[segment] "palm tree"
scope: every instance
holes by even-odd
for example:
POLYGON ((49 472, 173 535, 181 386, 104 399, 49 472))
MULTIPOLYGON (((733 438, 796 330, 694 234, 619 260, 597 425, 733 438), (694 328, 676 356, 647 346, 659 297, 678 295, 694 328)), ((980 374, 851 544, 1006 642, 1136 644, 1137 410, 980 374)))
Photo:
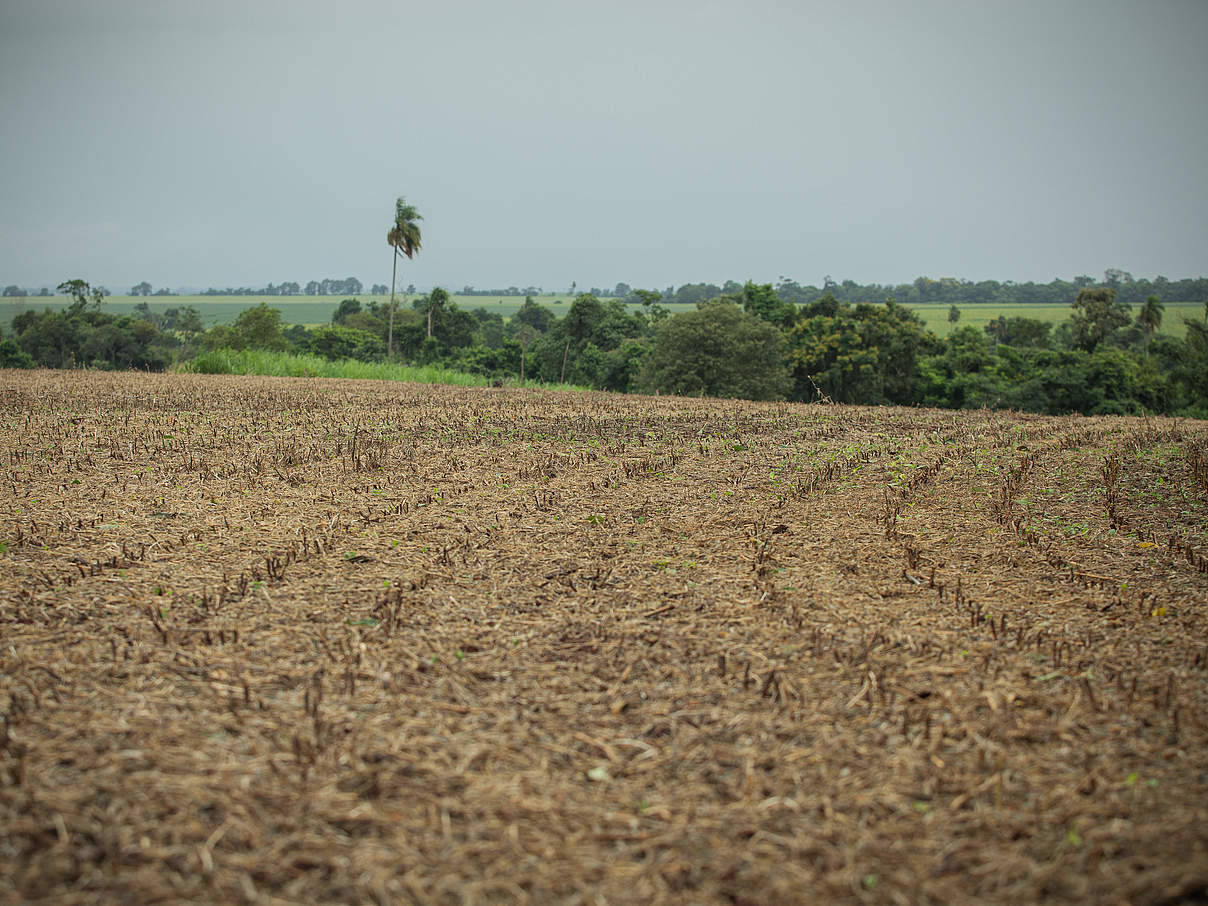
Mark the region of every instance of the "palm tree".
POLYGON ((1157 295, 1151 295, 1147 299, 1137 318, 1137 322, 1150 334, 1154 333, 1161 325, 1164 306, 1157 295))
POLYGON ((1152 336, 1161 325, 1164 306, 1157 295, 1149 295, 1137 318, 1137 324, 1147 332, 1148 336, 1145 349, 1147 359, 1149 356, 1149 346, 1152 341, 1152 336))
POLYGON ((415 253, 419 251, 421 246, 421 231, 417 222, 422 220, 415 207, 406 203, 404 197, 399 197, 396 202, 396 213, 394 222, 387 235, 387 242, 394 250, 388 335, 388 357, 393 355, 393 325, 396 308, 395 293, 395 285, 398 258, 401 253, 411 260, 415 253))

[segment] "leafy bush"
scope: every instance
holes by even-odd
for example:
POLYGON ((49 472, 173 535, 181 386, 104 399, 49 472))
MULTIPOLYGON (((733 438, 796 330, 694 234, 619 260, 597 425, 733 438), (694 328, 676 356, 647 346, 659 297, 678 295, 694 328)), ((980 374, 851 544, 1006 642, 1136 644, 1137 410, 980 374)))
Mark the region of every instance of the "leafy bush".
POLYGON ((705 303, 697 310, 675 315, 663 322, 642 368, 638 383, 647 392, 695 396, 728 397, 751 399, 783 399, 792 385, 784 361, 784 337, 773 325, 727 301, 705 303))
POLYGON ((15 340, 7 338, 0 342, 0 368, 8 368, 29 369, 34 368, 36 364, 31 356, 19 347, 15 340))
POLYGON ((309 343, 310 350, 328 360, 353 359, 365 362, 381 359, 385 353, 385 343, 375 334, 361 330, 338 326, 318 328, 311 333, 309 343))

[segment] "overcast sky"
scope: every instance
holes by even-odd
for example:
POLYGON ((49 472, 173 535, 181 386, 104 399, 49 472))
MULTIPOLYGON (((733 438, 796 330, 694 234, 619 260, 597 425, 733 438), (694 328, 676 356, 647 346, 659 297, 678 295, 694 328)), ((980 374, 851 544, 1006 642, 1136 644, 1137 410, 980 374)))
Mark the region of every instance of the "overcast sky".
POLYGON ((400 283, 491 286, 664 286, 707 279, 907 282, 918 275, 1045 281, 1119 266, 1139 276, 1208 274, 1208 6, 1205 0, 986 2, 926 0, 590 0, 343 0, 0 0, 0 283, 36 287, 78 276, 125 293, 134 282, 205 287, 356 276, 366 284, 390 282, 391 253, 385 242, 396 196, 405 195, 423 214, 423 251, 400 268, 400 283))

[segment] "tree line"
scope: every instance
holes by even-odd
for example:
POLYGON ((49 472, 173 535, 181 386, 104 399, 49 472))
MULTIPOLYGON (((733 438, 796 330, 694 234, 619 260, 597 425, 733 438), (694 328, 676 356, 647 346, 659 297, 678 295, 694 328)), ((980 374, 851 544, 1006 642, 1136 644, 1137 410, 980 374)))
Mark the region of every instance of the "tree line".
POLYGON ((131 315, 104 312, 104 293, 79 279, 58 287, 74 300, 64 311, 21 312, 13 321, 10 336, 0 338, 0 367, 78 367, 160 369, 224 349, 256 348, 315 354, 326 358, 435 364, 496 379, 566 383, 612 391, 863 404, 925 405, 951 408, 1000 407, 1047 413, 1132 414, 1146 412, 1208 417, 1208 303, 1203 318, 1188 318, 1182 339, 1159 332, 1165 306, 1154 294, 1136 311, 1113 286, 1085 286, 1074 298, 1067 321, 1054 325, 1022 316, 1002 315, 983 328, 957 327, 946 339, 935 336, 909 308, 896 302, 851 303, 828 291, 805 305, 786 300, 775 285, 749 283, 702 300, 691 310, 672 315, 659 292, 637 289, 638 306, 581 292, 561 317, 529 296, 511 319, 483 308, 463 310, 439 287, 402 307, 349 297, 340 301, 327 325, 315 328, 283 324, 280 311, 264 303, 242 311, 233 324, 204 329, 197 311, 188 305, 154 313, 142 302, 131 315))
MULTIPOLYGON (((1069 280, 1057 278, 1047 283, 920 277, 907 284, 860 284, 850 280, 836 281, 828 276, 818 285, 804 284, 783 276, 771 285, 783 301, 805 306, 827 295, 851 304, 882 302, 890 298, 904 305, 935 304, 963 305, 982 304, 1005 305, 1041 303, 1071 305, 1081 290, 1101 286, 1114 290, 1120 302, 1141 306, 1151 294, 1167 302, 1198 302, 1208 297, 1208 276, 1171 280, 1163 276, 1135 279, 1129 272, 1109 267, 1099 281, 1085 274, 1069 280)), ((209 296, 359 295, 365 292, 363 283, 354 277, 312 280, 304 284, 287 281, 258 288, 242 287, 208 288, 199 294, 209 296)), ((719 285, 705 282, 669 286, 660 292, 664 304, 693 305, 724 295, 738 295, 743 285, 731 279, 719 285)), ((538 286, 500 288, 481 290, 467 284, 460 291, 460 295, 506 297, 540 296, 544 290, 538 286)), ((617 299, 631 305, 640 301, 638 291, 622 281, 611 288, 590 287, 587 293, 601 299, 617 299)), ((51 296, 47 286, 34 291, 10 284, 1 291, 4 297, 51 296)), ((155 289, 146 280, 131 288, 130 296, 168 296, 176 294, 167 288, 155 289)), ((372 295, 386 295, 391 289, 384 284, 373 284, 368 291, 372 295)), ((571 299, 580 294, 574 282, 566 293, 571 299)), ((405 289, 408 296, 418 293, 413 283, 405 289)))
MULTIPOLYGON (((828 294, 838 300, 852 304, 883 302, 889 298, 905 305, 935 304, 986 305, 1049 304, 1072 305, 1082 290, 1099 286, 1112 289, 1120 302, 1141 306, 1150 295, 1157 295, 1165 302, 1198 302, 1208 298, 1208 277, 1173 280, 1163 277, 1134 279, 1129 272, 1110 267, 1098 281, 1087 275, 1076 276, 1071 280, 1057 278, 1047 283, 984 280, 974 281, 952 277, 933 278, 922 275, 908 284, 859 284, 851 280, 836 281, 828 276, 818 285, 804 285, 783 276, 772 286, 783 301, 800 305, 810 304, 828 294)), ((733 295, 741 292, 741 286, 732 280, 720 285, 705 283, 686 284, 678 288, 668 287, 662 294, 665 301, 691 305, 721 295, 733 295)))
MULTIPOLYGON (((360 280, 354 277, 345 278, 326 278, 322 280, 312 280, 303 285, 297 282, 285 281, 279 284, 268 283, 264 288, 239 287, 209 288, 199 294, 206 296, 229 296, 356 295, 364 292, 364 287, 360 280)), ((133 288, 130 295, 150 295, 150 285, 144 282, 133 288)), ((374 294, 382 294, 388 291, 384 285, 374 284, 369 291, 374 294)))

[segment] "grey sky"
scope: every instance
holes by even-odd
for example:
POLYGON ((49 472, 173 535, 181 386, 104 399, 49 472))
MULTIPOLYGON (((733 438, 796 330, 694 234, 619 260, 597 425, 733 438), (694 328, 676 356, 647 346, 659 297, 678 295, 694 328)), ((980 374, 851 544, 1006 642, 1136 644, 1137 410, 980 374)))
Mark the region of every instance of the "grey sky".
POLYGON ((750 0, 470 0, 463 2, 268 0, 1 0, 0 22, 0 283, 39 286, 78 276, 122 292, 141 279, 159 286, 249 285, 347 276, 388 284, 391 255, 383 240, 399 193, 424 215, 423 251, 400 271, 401 283, 491 286, 652 286, 727 279, 906 282, 920 275, 1045 281, 1114 267, 1173 278, 1208 274, 1208 2, 1200 0, 998 2, 750 0))

